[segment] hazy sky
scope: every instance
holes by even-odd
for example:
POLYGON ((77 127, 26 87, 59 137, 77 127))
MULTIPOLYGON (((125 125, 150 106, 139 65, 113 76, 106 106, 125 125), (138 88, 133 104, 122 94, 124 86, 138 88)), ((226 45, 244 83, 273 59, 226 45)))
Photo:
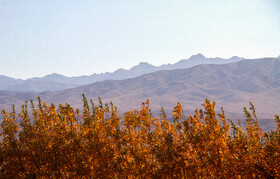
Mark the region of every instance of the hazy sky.
POLYGON ((208 57, 223 57, 228 58, 235 55, 247 58, 265 57, 266 56, 275 57, 280 55, 280 0, 153 0, 0 0, 0 74, 13 77, 22 78, 41 76, 55 72, 68 76, 89 75, 95 73, 108 72, 121 68, 128 69, 142 61, 157 65, 176 62, 181 59, 188 58, 194 54, 201 53, 208 57))

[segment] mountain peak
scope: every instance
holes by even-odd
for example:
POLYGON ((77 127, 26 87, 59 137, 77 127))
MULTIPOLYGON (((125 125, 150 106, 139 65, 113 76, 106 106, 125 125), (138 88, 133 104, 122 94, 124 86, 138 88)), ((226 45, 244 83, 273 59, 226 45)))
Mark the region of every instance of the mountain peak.
MULTIPOLYGON (((53 74, 49 74, 43 77, 42 78, 42 79, 51 80, 55 80, 55 81, 59 79, 63 79, 67 78, 67 77, 61 74, 55 73, 51 73, 53 74)), ((35 79, 37 78, 33 78, 31 79, 35 79)))
POLYGON ((231 56, 233 57, 229 58, 229 60, 238 60, 243 59, 243 58, 236 56, 231 56))
POLYGON ((154 66, 146 62, 140 62, 139 64, 131 68, 130 71, 136 72, 137 73, 144 74, 156 71, 157 68, 154 66))
POLYGON ((53 74, 49 74, 44 77, 57 76, 63 76, 63 75, 56 73, 51 73, 53 74))
POLYGON ((151 65, 147 62, 141 62, 137 65, 151 65))
POLYGON ((139 64, 131 68, 130 70, 134 71, 135 70, 141 68, 153 67, 154 66, 146 62, 140 62, 139 64))
POLYGON ((114 72, 124 72, 128 71, 128 70, 121 68, 118 69, 114 72))
POLYGON ((203 54, 199 53, 195 55, 192 55, 189 59, 191 60, 204 59, 206 58, 203 54))
POLYGON ((132 69, 136 67, 140 67, 138 66, 144 67, 153 66, 147 62, 140 62, 139 64, 131 68, 132 69))

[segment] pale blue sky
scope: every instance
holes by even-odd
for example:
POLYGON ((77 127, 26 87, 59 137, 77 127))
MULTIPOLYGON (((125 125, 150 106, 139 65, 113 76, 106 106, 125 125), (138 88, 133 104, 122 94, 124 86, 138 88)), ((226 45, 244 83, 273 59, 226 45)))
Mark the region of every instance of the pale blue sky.
POLYGON ((0 74, 18 78, 26 78, 46 75, 54 72, 68 76, 88 75, 107 71, 111 72, 119 68, 128 69, 142 61, 157 65, 176 62, 189 57, 194 54, 201 53, 208 57, 223 57, 228 58, 235 55, 247 58, 255 58, 268 56, 273 57, 280 55, 280 0, 154 0, 0 0, 0 74))

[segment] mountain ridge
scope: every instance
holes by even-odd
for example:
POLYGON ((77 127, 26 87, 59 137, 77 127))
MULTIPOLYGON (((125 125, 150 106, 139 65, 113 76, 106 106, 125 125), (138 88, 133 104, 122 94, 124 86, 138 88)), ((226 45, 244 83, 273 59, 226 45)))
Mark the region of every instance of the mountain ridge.
POLYGON ((63 90, 68 88, 72 88, 100 81, 109 80, 121 80, 129 78, 133 78, 145 74, 155 72, 155 71, 188 68, 201 64, 223 64, 227 63, 236 62, 245 59, 236 56, 229 59, 217 58, 207 58, 200 53, 196 55, 192 55, 189 59, 183 59, 176 63, 172 64, 167 64, 159 66, 155 66, 150 64, 146 62, 141 62, 137 65, 133 67, 128 70, 121 68, 111 73, 107 72, 105 73, 88 75, 69 77, 55 73, 49 74, 43 77, 37 77, 26 79, 26 80, 10 78, 10 77, 4 79, 0 77, 0 90, 21 91, 36 91, 40 92, 45 91, 52 91, 63 90))
POLYGON ((242 118, 242 107, 248 105, 249 100, 255 105, 259 119, 271 119, 269 120, 261 120, 262 125, 272 126, 273 120, 273 116, 279 113, 280 100, 280 59, 265 58, 254 60, 243 60, 235 63, 223 64, 202 64, 187 69, 163 70, 123 80, 108 80, 59 91, 31 92, 20 93, 0 91, 0 108, 6 108, 13 104, 19 107, 26 100, 35 99, 39 96, 48 103, 54 102, 56 105, 67 103, 75 107, 82 108, 82 99, 81 94, 84 93, 88 99, 93 99, 95 102, 99 96, 105 102, 112 101, 119 109, 120 113, 137 108, 147 99, 150 99, 152 109, 158 111, 163 106, 169 114, 178 101, 182 103, 187 114, 192 113, 194 108, 201 108, 201 104, 206 98, 217 103, 218 107, 223 106, 229 117, 242 118))

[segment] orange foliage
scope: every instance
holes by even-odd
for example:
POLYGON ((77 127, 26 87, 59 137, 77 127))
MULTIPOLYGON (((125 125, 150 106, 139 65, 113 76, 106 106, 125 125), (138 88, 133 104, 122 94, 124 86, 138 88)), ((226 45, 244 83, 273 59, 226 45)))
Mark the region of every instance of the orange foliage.
POLYGON ((206 99, 203 110, 195 110, 195 114, 185 117, 180 102, 174 107, 173 122, 168 121, 163 108, 161 118, 153 117, 149 105, 149 101, 144 102, 140 110, 129 111, 118 117, 117 109, 112 103, 103 105, 100 99, 98 106, 91 103, 90 106, 84 96, 84 107, 81 113, 79 109, 74 110, 69 104, 56 106, 52 103, 49 107, 38 99, 38 108, 34 107, 33 101, 31 101, 32 116, 28 112, 27 103, 23 105, 19 115, 15 113, 14 106, 9 114, 3 109, 2 113, 4 117, 1 126, 0 157, 0 178, 23 178, 27 177, 50 178, 70 178, 74 177, 97 178, 256 178, 280 178, 280 121, 279 116, 275 116, 277 130, 265 134, 259 126, 254 106, 250 103, 252 115, 245 107, 244 112, 247 124, 245 131, 241 130, 241 126, 233 123, 230 119, 226 120, 223 110, 217 115, 215 111, 215 104, 206 99))

